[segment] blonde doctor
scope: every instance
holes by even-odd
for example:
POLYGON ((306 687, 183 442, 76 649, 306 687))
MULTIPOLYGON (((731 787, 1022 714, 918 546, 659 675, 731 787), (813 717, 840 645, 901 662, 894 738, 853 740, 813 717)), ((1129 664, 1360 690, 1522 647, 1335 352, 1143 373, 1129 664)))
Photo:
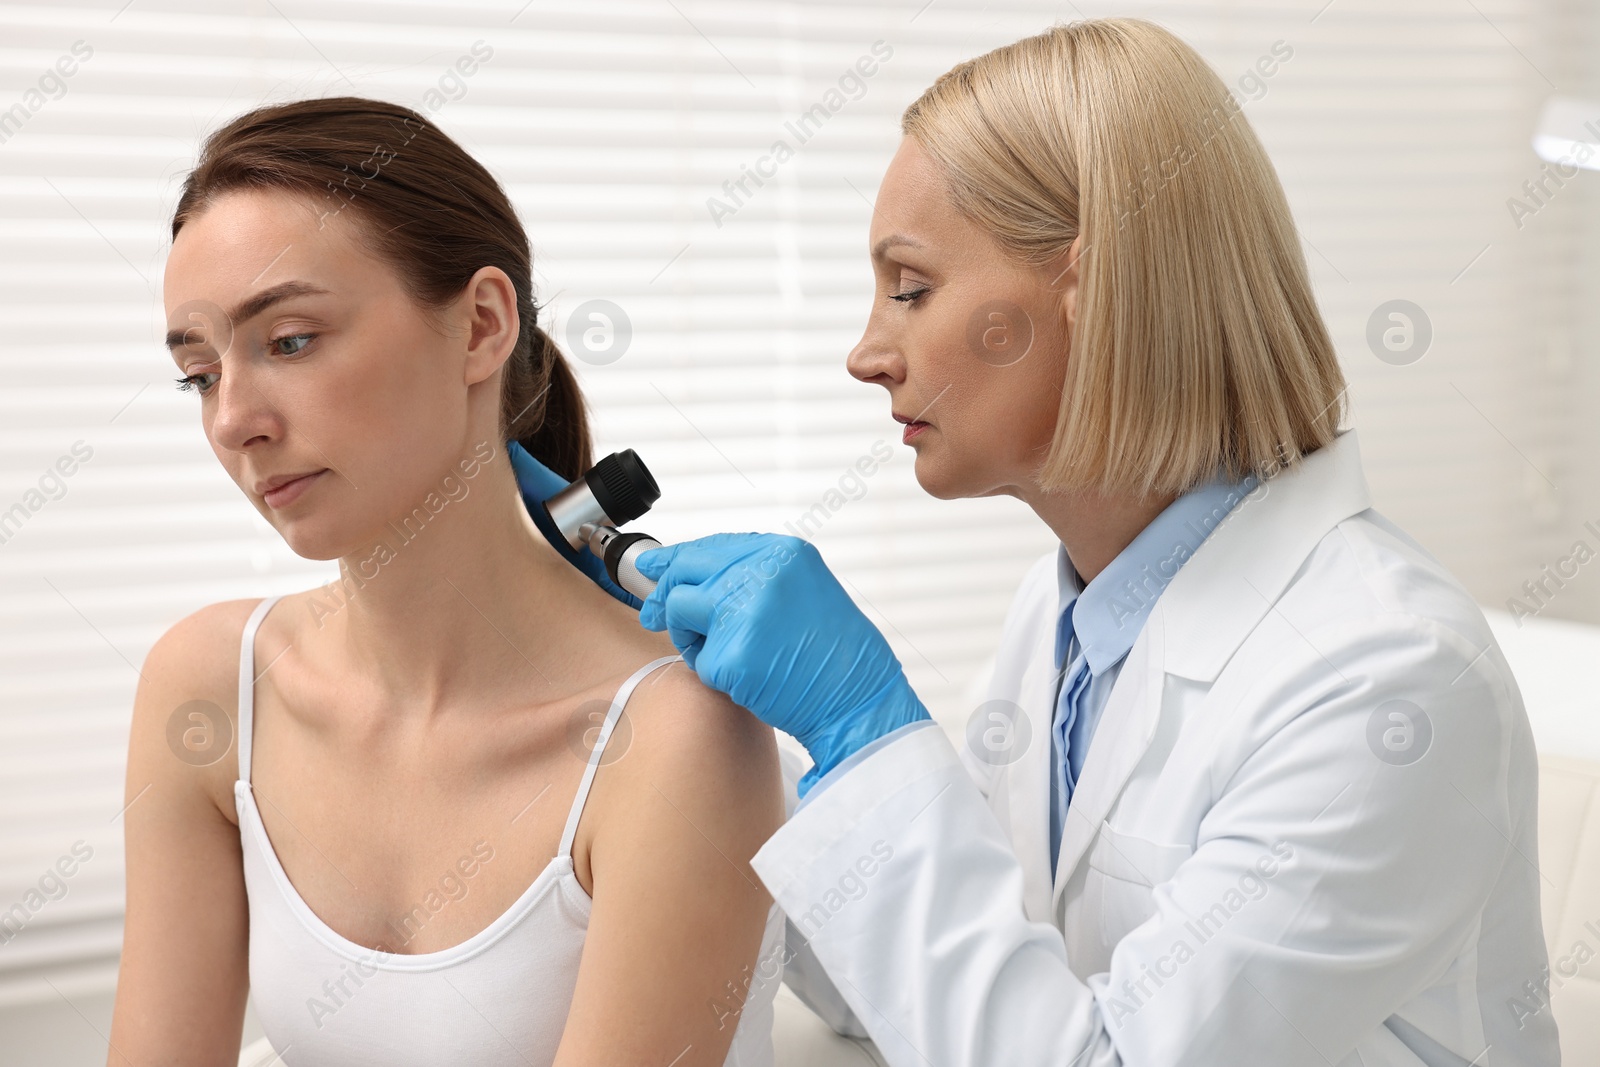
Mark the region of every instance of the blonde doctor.
POLYGON ((1115 18, 1062 26, 956 66, 911 106, 875 206, 869 243, 878 292, 849 372, 887 390, 924 488, 940 499, 1008 494, 1023 500, 1061 541, 1028 572, 1005 621, 987 703, 960 747, 932 722, 889 648, 805 541, 768 534, 722 534, 645 553, 640 568, 661 583, 640 609, 643 625, 668 631, 702 680, 803 743, 814 758, 796 813, 758 852, 753 866, 791 920, 791 983, 839 1029, 869 1033, 892 1065, 1395 1067, 1558 1063, 1555 1026, 1540 994, 1549 978, 1539 916, 1535 754, 1517 686, 1473 599, 1427 551, 1371 507, 1354 430, 1342 430, 1345 386, 1274 167, 1222 82, 1193 50, 1153 23, 1115 18))

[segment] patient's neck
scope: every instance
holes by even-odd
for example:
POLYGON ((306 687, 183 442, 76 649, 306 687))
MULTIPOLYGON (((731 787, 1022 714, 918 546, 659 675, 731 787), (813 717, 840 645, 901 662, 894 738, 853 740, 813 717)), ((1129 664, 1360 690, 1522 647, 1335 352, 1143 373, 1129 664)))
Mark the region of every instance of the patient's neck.
POLYGON ((397 713, 429 716, 449 708, 483 704, 496 684, 526 693, 528 703, 559 699, 614 667, 614 643, 606 640, 638 622, 633 612, 598 588, 549 544, 526 512, 503 446, 471 481, 469 491, 432 511, 421 507, 408 523, 392 522, 382 534, 383 542, 340 560, 342 579, 312 597, 313 619, 301 631, 346 662, 348 669, 389 693, 397 713))

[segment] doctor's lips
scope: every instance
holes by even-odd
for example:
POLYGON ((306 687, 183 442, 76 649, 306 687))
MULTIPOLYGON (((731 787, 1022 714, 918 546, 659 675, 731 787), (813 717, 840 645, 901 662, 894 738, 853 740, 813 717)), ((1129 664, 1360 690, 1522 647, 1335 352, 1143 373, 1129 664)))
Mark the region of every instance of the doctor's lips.
POLYGON ((289 505, 305 492, 328 469, 321 469, 316 471, 278 475, 258 482, 255 487, 256 493, 261 496, 269 506, 276 509, 289 505))
POLYGON ((894 420, 905 425, 902 436, 903 443, 909 444, 912 439, 929 427, 929 423, 913 419, 898 413, 891 413, 894 420))

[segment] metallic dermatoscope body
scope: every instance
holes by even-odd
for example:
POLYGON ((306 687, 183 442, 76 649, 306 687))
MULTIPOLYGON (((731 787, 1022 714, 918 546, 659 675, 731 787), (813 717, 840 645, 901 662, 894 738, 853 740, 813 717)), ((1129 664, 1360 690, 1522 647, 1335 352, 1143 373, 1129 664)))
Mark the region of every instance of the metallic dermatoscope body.
POLYGON ((555 526, 575 550, 586 546, 603 561, 612 581, 637 597, 646 598, 657 584, 636 570, 635 561, 640 554, 661 544, 643 532, 622 533, 616 528, 644 514, 661 495, 656 481, 632 448, 606 456, 575 481, 543 504, 555 526))

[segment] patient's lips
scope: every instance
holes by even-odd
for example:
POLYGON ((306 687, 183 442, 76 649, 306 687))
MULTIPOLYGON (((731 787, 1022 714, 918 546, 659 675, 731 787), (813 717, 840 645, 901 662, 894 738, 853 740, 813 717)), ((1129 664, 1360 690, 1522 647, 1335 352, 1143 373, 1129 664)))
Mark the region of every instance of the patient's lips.
POLYGON ((263 498, 269 507, 276 509, 286 507, 295 501, 327 471, 324 469, 306 473, 279 475, 258 483, 257 491, 263 498))

